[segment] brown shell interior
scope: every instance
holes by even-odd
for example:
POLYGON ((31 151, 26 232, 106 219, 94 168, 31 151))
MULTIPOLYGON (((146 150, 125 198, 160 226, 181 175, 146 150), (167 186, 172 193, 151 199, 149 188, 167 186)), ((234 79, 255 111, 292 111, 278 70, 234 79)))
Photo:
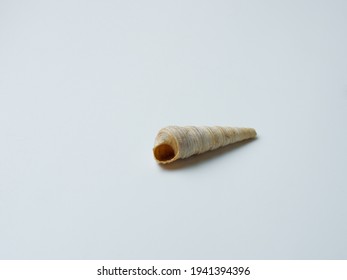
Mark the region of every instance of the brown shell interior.
POLYGON ((154 148, 154 155, 157 160, 161 162, 166 162, 172 160, 175 156, 176 155, 174 150, 173 147, 167 144, 160 144, 154 148))

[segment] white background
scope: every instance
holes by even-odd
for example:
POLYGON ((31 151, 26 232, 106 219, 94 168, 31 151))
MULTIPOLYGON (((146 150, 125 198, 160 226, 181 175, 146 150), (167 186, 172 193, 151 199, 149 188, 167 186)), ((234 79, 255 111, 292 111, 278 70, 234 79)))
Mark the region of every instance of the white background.
POLYGON ((347 1, 341 1, 105 1, 0 1, 0 258, 5 259, 334 259, 347 258, 347 189, 346 166, 347 152, 347 1), (166 125, 223 125, 255 127, 259 136, 256 140, 179 162, 166 167, 157 166, 152 155, 152 147, 157 131, 166 125))

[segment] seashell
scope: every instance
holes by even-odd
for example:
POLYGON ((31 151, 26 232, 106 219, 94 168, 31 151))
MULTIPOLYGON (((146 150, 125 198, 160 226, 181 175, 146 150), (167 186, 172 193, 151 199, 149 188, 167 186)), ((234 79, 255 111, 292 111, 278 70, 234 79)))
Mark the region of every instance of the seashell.
POLYGON ((212 127, 204 126, 200 127, 190 126, 181 127, 177 126, 169 126, 160 130, 155 140, 155 144, 153 150, 154 156, 157 162, 163 164, 170 163, 178 159, 188 158, 193 155, 198 154, 244 140, 256 137, 256 131, 252 128, 223 127, 217 126, 210 126, 212 127))

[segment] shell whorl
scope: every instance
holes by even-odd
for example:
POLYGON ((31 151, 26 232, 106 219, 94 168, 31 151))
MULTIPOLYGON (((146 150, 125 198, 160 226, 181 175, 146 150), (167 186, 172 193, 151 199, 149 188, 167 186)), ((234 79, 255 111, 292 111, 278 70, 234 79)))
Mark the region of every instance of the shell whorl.
POLYGON ((252 128, 223 127, 217 126, 210 126, 212 127, 204 126, 200 127, 190 126, 181 127, 177 126, 169 126, 160 130, 155 140, 155 144, 153 150, 155 159, 160 163, 169 163, 181 158, 185 158, 224 146, 247 139, 256 137, 256 131, 252 128))

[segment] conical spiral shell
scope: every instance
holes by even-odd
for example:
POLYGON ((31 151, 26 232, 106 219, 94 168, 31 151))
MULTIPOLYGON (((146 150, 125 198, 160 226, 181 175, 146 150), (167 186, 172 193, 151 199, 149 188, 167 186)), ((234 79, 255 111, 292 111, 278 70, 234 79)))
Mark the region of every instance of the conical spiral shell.
POLYGON ((181 158, 187 158, 195 154, 198 154, 234 143, 247 139, 256 137, 256 131, 252 128, 242 128, 230 127, 210 126, 212 127, 204 126, 200 127, 190 126, 181 127, 177 126, 169 126, 160 130, 155 140, 155 144, 153 150, 154 156, 157 162, 164 164, 169 163, 181 158))

